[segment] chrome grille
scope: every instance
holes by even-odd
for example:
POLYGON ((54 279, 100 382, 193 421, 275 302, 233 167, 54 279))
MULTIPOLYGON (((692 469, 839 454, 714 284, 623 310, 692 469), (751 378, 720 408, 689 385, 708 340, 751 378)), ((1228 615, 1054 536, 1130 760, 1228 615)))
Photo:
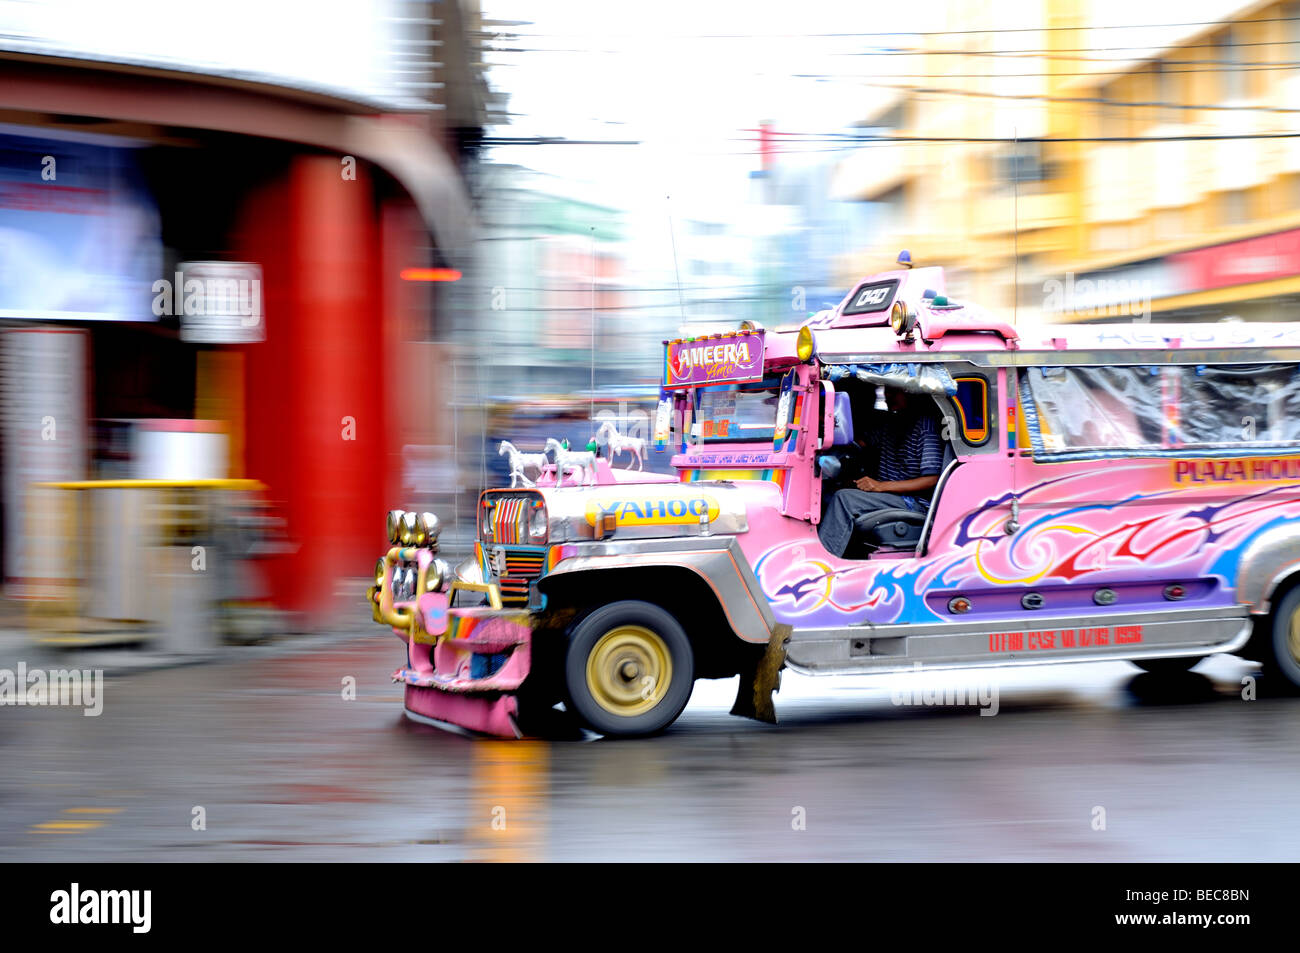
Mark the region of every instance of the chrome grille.
POLYGON ((502 547, 504 569, 501 573, 498 581, 503 605, 519 606, 528 604, 530 596, 530 586, 543 575, 546 556, 545 550, 510 547, 502 547))

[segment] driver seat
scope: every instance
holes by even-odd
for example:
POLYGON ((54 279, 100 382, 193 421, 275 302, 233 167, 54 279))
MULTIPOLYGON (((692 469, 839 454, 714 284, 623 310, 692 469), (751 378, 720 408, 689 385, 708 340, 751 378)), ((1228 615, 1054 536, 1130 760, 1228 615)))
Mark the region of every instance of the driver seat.
POLYGON ((854 533, 847 556, 860 558, 869 555, 884 546, 893 548, 913 547, 919 542, 928 511, 915 511, 903 508, 871 511, 857 518, 854 533))

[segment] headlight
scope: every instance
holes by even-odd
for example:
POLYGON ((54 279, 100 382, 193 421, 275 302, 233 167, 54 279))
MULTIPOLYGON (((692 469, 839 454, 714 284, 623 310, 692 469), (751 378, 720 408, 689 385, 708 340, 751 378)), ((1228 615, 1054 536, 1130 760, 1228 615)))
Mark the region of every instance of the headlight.
POLYGON ((426 573, 426 592, 440 592, 450 580, 451 570, 449 564, 441 558, 434 558, 426 573))
POLYGON ((455 577, 459 582, 482 585, 485 581, 481 565, 476 558, 470 557, 461 562, 455 569, 455 577))
POLYGON ((899 335, 910 333, 916 324, 916 314, 908 310, 904 302, 896 301, 891 310, 890 325, 894 332, 899 335))
POLYGON ((814 354, 815 349, 812 329, 805 325, 799 329, 796 344, 796 353, 799 360, 805 362, 811 360, 814 354))
POLYGON ((389 510, 387 517, 387 535, 389 542, 395 544, 400 541, 400 535, 404 512, 401 510, 389 510))
POLYGON ((441 528, 440 521, 434 513, 425 512, 420 514, 417 520, 417 537, 420 545, 436 545, 441 528))
POLYGON ((535 542, 543 542, 547 539, 548 527, 548 519, 545 506, 537 506, 531 517, 528 528, 530 539, 535 542))
POLYGON ((377 560, 375 568, 375 576, 376 584, 382 586, 386 571, 385 562, 383 558, 377 560))
POLYGON ((417 536, 417 515, 413 512, 403 512, 401 517, 399 529, 399 542, 405 546, 410 546, 415 544, 417 536))

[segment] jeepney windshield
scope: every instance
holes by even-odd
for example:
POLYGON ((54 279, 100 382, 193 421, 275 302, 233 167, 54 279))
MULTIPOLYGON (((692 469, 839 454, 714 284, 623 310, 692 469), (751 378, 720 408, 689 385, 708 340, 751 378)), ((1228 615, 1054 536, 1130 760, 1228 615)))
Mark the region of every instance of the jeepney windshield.
POLYGON ((1261 447, 1300 446, 1300 369, 1295 365, 1265 365, 1057 367, 1031 367, 1021 371, 1020 396, 1031 444, 1036 455, 1077 458, 1137 452, 1246 451, 1261 447))

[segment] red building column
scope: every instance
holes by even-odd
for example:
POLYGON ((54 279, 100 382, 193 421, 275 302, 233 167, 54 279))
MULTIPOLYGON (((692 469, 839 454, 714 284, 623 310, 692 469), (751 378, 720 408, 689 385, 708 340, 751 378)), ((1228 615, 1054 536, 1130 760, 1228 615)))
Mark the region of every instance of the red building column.
POLYGON ((367 577, 383 544, 383 511, 394 490, 386 461, 391 445, 392 420, 404 398, 387 372, 385 298, 382 287, 374 184, 363 162, 356 163, 356 178, 343 178, 339 157, 293 157, 284 178, 249 197, 238 237, 240 257, 262 264, 267 340, 246 347, 246 474, 269 485, 268 497, 279 505, 294 552, 271 559, 268 574, 274 600, 280 607, 306 612, 316 624, 330 621, 336 579, 367 577))

